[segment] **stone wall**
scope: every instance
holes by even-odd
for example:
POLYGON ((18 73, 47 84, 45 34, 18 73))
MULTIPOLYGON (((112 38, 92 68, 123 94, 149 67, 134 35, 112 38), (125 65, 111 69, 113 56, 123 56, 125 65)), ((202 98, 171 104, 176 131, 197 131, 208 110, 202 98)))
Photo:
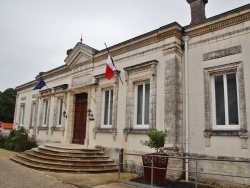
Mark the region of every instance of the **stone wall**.
MULTIPOLYGON (((239 187, 246 187, 250 185, 250 160, 248 159, 243 159, 218 156, 203 156, 195 154, 189 156, 193 157, 210 159, 208 160, 197 160, 198 181, 200 182, 218 185, 222 186, 229 186, 233 185, 239 187), (239 160, 246 161, 248 162, 234 162, 239 160), (217 175, 210 175, 212 174, 219 174, 217 175), (238 177, 231 177, 233 176, 240 176, 238 177), (243 177, 249 177, 247 178, 241 178, 243 177), (219 161, 222 160, 224 161, 219 161)), ((189 177, 191 180, 195 180, 196 163, 195 160, 190 160, 189 165, 189 171, 192 173, 189 173, 189 177)))

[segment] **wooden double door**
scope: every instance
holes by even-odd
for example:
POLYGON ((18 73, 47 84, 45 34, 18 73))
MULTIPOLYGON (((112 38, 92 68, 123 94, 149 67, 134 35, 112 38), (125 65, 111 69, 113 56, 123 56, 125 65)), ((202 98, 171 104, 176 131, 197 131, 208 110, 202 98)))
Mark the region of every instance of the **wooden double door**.
POLYGON ((74 128, 73 133, 73 138, 72 143, 79 144, 84 144, 84 141, 86 137, 86 131, 87 113, 87 109, 88 103, 87 105, 88 98, 88 94, 86 93, 82 93, 84 94, 80 94, 76 95, 75 108, 74 128))

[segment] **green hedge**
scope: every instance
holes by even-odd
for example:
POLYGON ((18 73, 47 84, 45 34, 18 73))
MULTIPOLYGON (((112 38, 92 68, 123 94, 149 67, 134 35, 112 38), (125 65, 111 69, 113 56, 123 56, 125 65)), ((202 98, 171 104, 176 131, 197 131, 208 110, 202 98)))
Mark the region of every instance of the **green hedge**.
POLYGON ((28 132, 24 127, 20 127, 17 129, 15 129, 11 131, 9 135, 6 136, 0 135, 0 148, 18 152, 22 152, 38 146, 36 141, 28 138, 28 132))

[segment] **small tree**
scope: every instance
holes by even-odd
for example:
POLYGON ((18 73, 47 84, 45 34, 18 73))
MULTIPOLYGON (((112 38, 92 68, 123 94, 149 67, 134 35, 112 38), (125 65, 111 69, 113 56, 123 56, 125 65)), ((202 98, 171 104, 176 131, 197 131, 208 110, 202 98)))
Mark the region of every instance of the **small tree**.
POLYGON ((151 129, 147 131, 147 135, 149 138, 149 140, 143 141, 141 141, 141 145, 142 144, 149 147, 150 148, 156 149, 155 150, 157 154, 162 153, 163 153, 163 151, 167 148, 164 148, 164 144, 166 140, 167 135, 167 131, 159 131, 155 129, 151 129))

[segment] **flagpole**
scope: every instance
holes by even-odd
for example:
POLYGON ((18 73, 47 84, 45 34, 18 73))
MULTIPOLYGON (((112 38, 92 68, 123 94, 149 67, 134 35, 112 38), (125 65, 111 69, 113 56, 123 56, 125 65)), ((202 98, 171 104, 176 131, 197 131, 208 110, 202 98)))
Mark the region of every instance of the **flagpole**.
MULTIPOLYGON (((39 72, 40 80, 41 78, 44 82, 44 79, 42 75, 43 72, 39 72)), ((49 89, 46 83, 45 84, 47 88, 48 89, 49 89)))
MULTIPOLYGON (((107 43, 104 43, 108 52, 108 54, 110 54, 109 50, 106 44, 107 43)), ((123 82, 121 78, 119 72, 118 75, 122 84, 123 84, 123 82)), ((117 71, 118 71, 114 63, 113 61, 113 65, 117 71)))

